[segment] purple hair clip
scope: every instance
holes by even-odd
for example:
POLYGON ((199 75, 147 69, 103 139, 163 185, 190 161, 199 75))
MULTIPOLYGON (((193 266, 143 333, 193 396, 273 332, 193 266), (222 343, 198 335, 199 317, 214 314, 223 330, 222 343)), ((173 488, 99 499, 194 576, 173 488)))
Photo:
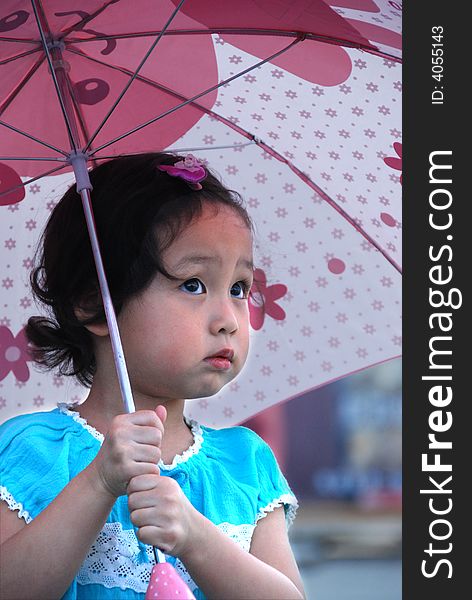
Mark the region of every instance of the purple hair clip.
POLYGON ((163 171, 174 177, 179 177, 185 181, 191 189, 198 190, 202 189, 202 186, 199 182, 203 180, 207 175, 207 172, 205 168, 194 155, 189 154, 182 160, 177 162, 173 165, 158 165, 157 168, 161 171, 163 171))

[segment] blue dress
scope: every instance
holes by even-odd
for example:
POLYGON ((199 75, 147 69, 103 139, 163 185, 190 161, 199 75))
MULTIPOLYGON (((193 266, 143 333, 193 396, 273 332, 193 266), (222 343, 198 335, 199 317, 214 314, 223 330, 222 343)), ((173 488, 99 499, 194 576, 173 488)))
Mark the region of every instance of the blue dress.
MULTIPOLYGON (((176 456, 170 466, 160 462, 161 475, 171 477, 177 481, 192 505, 245 550, 249 551, 252 535, 259 519, 280 505, 284 505, 287 527, 293 522, 298 504, 269 447, 255 432, 240 426, 217 430, 187 420, 195 441, 183 454, 176 456)), ((0 497, 28 523, 42 511, 80 471, 87 467, 97 455, 104 437, 65 405, 59 405, 55 410, 16 416, 0 426, 0 497)), ((102 530, 91 547, 73 582, 63 597, 64 600, 143 600, 152 568, 155 563, 152 548, 139 541, 128 510, 125 494, 117 499, 102 530)), ((172 563, 193 592, 197 600, 202 600, 206 597, 193 581, 180 560, 166 555, 166 560, 172 563)))

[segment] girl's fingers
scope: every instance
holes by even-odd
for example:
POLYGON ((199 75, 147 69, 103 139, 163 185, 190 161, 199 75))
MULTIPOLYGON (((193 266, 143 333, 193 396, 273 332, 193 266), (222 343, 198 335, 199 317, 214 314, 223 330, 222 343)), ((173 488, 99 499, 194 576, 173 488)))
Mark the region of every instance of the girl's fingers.
POLYGON ((162 440, 163 434, 161 430, 156 427, 144 426, 133 427, 132 434, 133 440, 141 444, 147 444, 156 446, 160 446, 162 440))
POLYGON ((158 416, 155 411, 147 410, 139 410, 131 414, 121 415, 122 418, 128 419, 132 424, 137 425, 156 427, 160 430, 163 435, 164 431, 164 426, 161 420, 158 416))
POLYGON ((151 507, 143 507, 138 509, 134 509, 131 513, 131 520, 133 524, 137 527, 143 527, 151 525, 155 527, 162 525, 159 521, 159 516, 154 505, 151 507))
POLYGON ((154 474, 144 474, 132 478, 128 485, 127 492, 128 496, 129 495, 136 492, 148 491, 154 489, 158 484, 159 479, 157 478, 161 476, 154 474))
MULTIPOLYGON (((141 511, 149 509, 156 511, 156 497, 151 494, 153 493, 139 492, 135 492, 128 495, 128 508, 130 513, 132 517, 132 522, 137 525, 133 519, 138 513, 141 514, 141 511)), ((143 525, 146 521, 140 521, 139 525, 143 525)), ((151 518, 151 514, 145 518, 151 518)), ((151 523, 156 524, 154 519, 151 523)))
POLYGON ((162 405, 158 405, 155 410, 155 411, 157 415, 163 423, 165 423, 167 416, 167 409, 162 405))
POLYGON ((166 545, 160 541, 163 536, 161 528, 156 526, 151 525, 147 525, 142 527, 138 529, 137 536, 141 542, 158 547, 162 551, 166 552, 168 549, 166 545))
POLYGON ((145 462, 137 462, 133 464, 132 469, 133 473, 128 482, 128 485, 135 477, 143 475, 159 475, 160 471, 159 467, 155 463, 145 462))
POLYGON ((155 546, 165 553, 172 553, 175 549, 178 537, 175 532, 168 530, 164 527, 156 523, 147 523, 141 526, 137 525, 138 529, 137 536, 143 543, 155 546))
POLYGON ((138 444, 132 444, 132 450, 128 456, 135 462, 139 463, 141 462, 148 463, 148 462, 156 464, 160 461, 161 455, 161 451, 159 447, 152 445, 141 444, 137 443, 138 444))

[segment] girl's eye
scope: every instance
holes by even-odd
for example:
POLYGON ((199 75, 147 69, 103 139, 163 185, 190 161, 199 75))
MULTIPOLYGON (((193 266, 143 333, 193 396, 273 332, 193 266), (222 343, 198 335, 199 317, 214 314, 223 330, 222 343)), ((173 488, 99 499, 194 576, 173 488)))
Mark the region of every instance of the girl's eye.
POLYGON ((249 288, 248 284, 243 281, 239 281, 234 284, 231 289, 231 295, 236 298, 240 299, 244 299, 248 296, 249 288))
POLYGON ((194 278, 186 281, 180 286, 180 289, 194 295, 199 295, 205 293, 206 289, 203 283, 198 279, 194 278))

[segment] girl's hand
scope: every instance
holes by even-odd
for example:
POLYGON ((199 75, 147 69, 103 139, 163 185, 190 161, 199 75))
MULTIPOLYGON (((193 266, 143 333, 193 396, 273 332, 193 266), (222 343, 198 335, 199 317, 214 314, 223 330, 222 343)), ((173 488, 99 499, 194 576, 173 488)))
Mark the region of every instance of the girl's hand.
POLYGON ((115 497, 125 494, 128 483, 136 476, 142 475, 159 474, 159 469, 157 465, 161 457, 161 451, 160 447, 164 431, 164 424, 166 417, 166 409, 162 406, 157 406, 156 411, 142 410, 129 414, 123 414, 116 416, 113 420, 100 450, 90 467, 96 471, 102 484, 106 491, 115 497))
POLYGON ((198 519, 202 516, 191 504, 176 481, 170 477, 153 474, 135 476, 130 482, 127 489, 128 497, 128 506, 133 524, 138 527, 138 538, 144 543, 156 546, 164 552, 176 557, 181 557, 189 551, 195 538, 195 533, 198 529, 198 519))

